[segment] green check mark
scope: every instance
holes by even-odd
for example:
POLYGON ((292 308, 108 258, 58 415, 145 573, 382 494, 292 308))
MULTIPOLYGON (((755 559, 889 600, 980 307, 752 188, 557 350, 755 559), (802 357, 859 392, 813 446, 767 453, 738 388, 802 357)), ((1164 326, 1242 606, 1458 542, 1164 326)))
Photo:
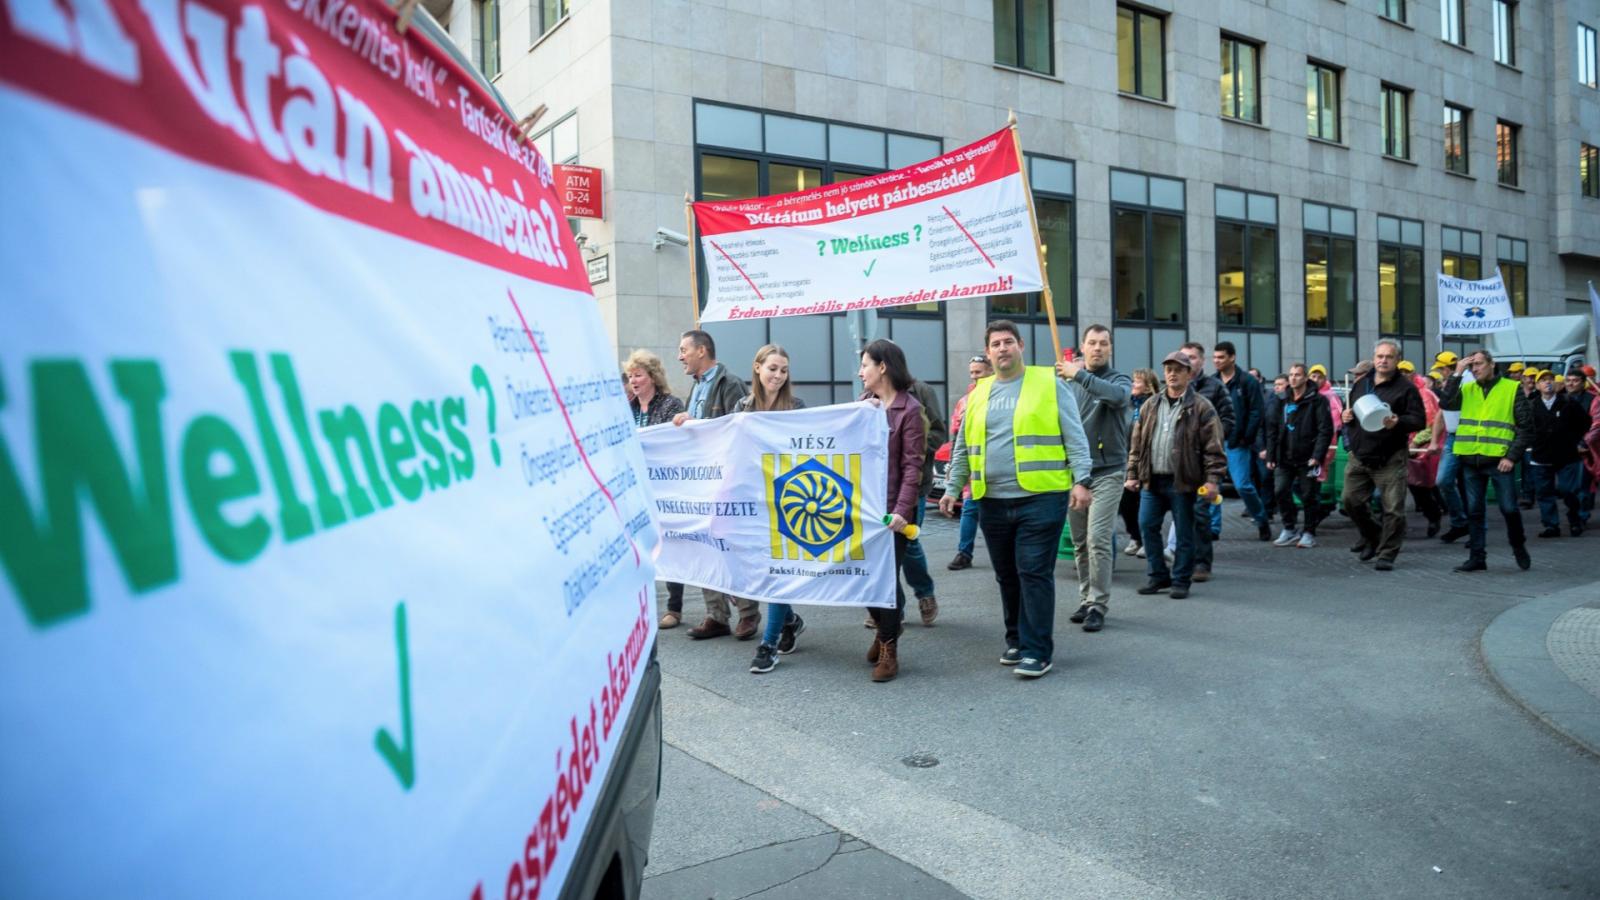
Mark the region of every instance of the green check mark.
POLYGON ((876 264, 876 259, 874 259, 870 265, 863 272, 864 276, 871 276, 872 271, 876 264))
POLYGON ((409 682, 409 665, 406 614, 403 602, 397 605, 395 612, 395 636, 399 665, 401 718, 403 746, 397 743, 387 729, 380 728, 375 735, 375 748, 391 768, 404 789, 409 791, 415 783, 415 757, 413 740, 409 682))

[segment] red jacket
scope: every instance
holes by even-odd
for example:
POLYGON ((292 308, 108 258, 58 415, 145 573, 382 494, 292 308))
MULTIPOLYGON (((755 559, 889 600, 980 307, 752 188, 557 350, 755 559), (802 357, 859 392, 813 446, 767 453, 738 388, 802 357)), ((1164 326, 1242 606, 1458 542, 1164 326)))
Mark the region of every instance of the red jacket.
MULTIPOLYGON (((909 522, 914 521, 921 477, 926 451, 927 427, 922 405, 909 391, 900 391, 885 410, 890 428, 888 447, 888 485, 886 497, 890 512, 899 515, 909 522)), ((874 395, 865 392, 860 399, 865 400, 874 395)))

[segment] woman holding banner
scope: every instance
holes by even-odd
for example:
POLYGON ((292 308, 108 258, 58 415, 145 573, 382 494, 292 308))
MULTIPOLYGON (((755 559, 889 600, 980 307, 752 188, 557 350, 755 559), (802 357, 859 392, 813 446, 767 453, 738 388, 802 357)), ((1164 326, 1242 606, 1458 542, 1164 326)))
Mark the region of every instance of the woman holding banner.
POLYGON ((873 664, 872 681, 887 682, 898 674, 898 644, 906 603, 900 577, 908 542, 904 530, 915 514, 927 437, 927 424, 922 405, 910 392, 912 381, 903 351, 891 341, 880 339, 868 344, 862 353, 859 375, 865 389, 862 400, 876 400, 886 413, 889 422, 887 503, 889 515, 888 524, 894 535, 895 583, 896 607, 892 609, 869 608, 876 625, 876 635, 868 654, 868 661, 873 664))
MULTIPOLYGON (((735 406, 735 413, 784 411, 804 408, 804 402, 793 395, 789 377, 789 358, 786 350, 776 344, 768 344, 757 350, 752 367, 751 392, 735 406)), ((764 634, 750 667, 750 673, 761 674, 772 671, 777 666, 779 654, 787 655, 795 649, 797 637, 805 628, 803 619, 792 611, 789 604, 769 603, 764 634)))
MULTIPOLYGON (((637 428, 670 422, 676 414, 686 410, 683 401, 672 395, 665 376, 663 362, 658 356, 643 349, 635 349, 628 357, 623 366, 623 374, 629 396, 629 403, 637 428)), ((682 621, 683 587, 682 583, 668 582, 668 608, 659 621, 660 629, 676 628, 682 621)))

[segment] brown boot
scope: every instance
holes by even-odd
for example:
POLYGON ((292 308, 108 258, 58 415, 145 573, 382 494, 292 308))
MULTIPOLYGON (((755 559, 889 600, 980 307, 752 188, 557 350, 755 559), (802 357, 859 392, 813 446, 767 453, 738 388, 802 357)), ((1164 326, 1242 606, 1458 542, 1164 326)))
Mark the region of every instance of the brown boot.
POLYGON ((867 662, 870 664, 876 664, 880 657, 882 642, 875 636, 867 655, 867 662))
POLYGON ((897 647, 898 639, 891 639, 880 643, 881 650, 878 656, 877 663, 871 675, 872 680, 879 683, 893 680, 898 672, 897 647))
POLYGON ((730 635, 732 631, 725 622, 719 622, 708 617, 700 625, 690 628, 687 633, 690 638, 697 640, 730 635))

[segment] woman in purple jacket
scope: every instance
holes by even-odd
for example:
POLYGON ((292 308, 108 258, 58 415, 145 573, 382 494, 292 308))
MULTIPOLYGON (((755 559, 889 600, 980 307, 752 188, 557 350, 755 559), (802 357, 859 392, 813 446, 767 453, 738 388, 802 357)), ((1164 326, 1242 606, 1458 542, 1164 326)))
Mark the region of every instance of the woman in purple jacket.
POLYGON ((910 392, 912 381, 903 351, 894 342, 879 339, 868 344, 862 354, 859 376, 865 388, 861 400, 876 400, 886 412, 889 424, 887 501, 890 515, 889 526, 894 533, 895 586, 896 604, 895 609, 869 608, 876 625, 876 635, 868 654, 868 661, 873 664, 872 681, 889 682, 898 674, 898 645, 906 601, 899 577, 908 543, 903 532, 908 522, 914 520, 927 437, 927 423, 922 406, 910 392))

